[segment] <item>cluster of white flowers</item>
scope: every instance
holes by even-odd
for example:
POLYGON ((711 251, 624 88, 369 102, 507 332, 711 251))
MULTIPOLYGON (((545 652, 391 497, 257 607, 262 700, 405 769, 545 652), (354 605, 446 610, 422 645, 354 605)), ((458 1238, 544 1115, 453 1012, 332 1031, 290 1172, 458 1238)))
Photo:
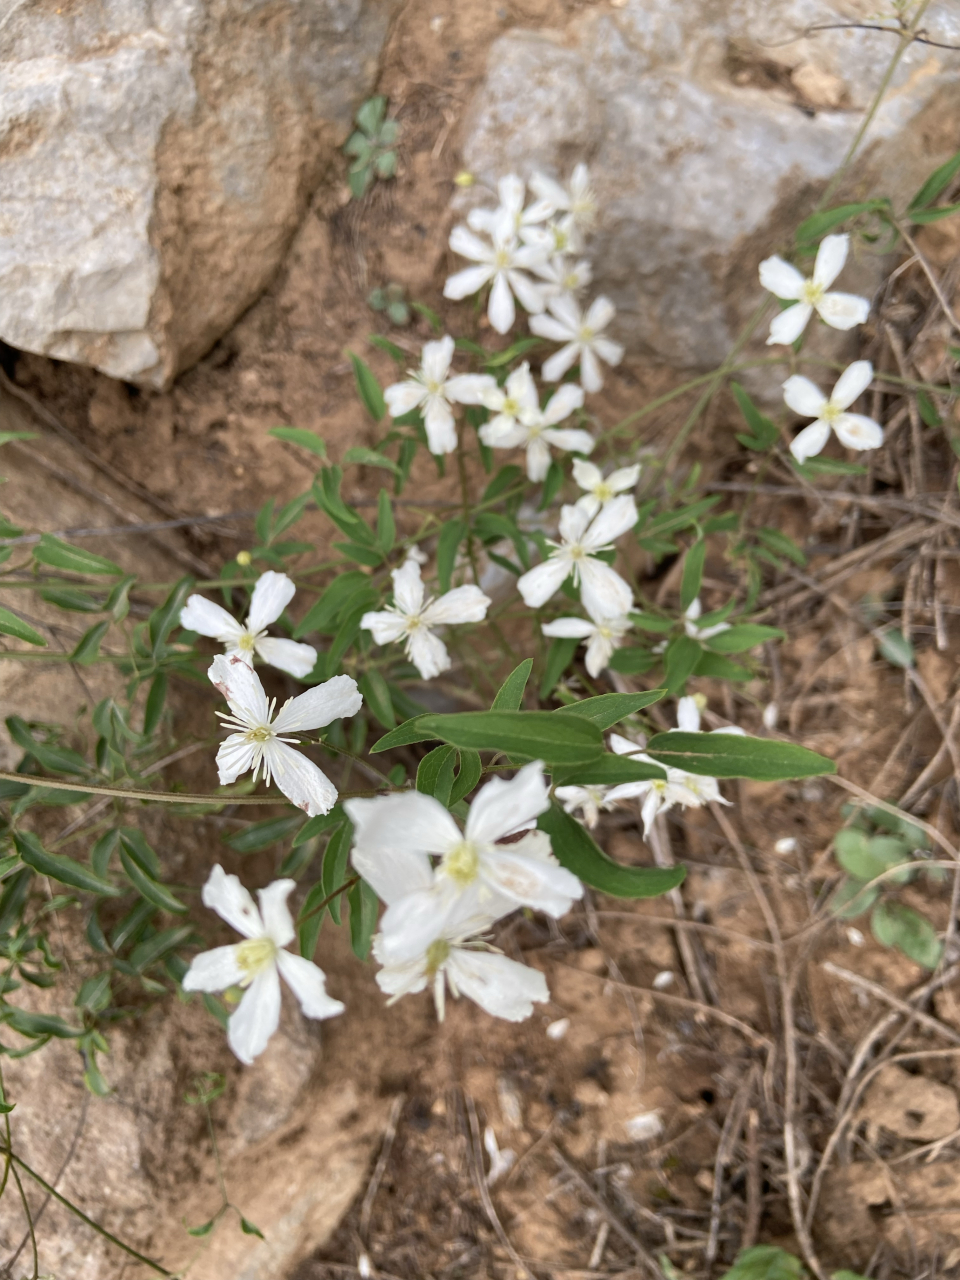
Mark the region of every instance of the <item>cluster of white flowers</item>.
MULTIPOLYGON (((790 345, 800 337, 814 312, 830 327, 846 331, 865 322, 870 312, 870 301, 857 295, 828 291, 845 265, 849 249, 848 234, 827 235, 819 245, 812 277, 806 279, 796 268, 776 255, 762 261, 759 268, 761 285, 777 297, 793 303, 773 319, 767 343, 790 345)), ((870 417, 846 412, 874 379, 871 362, 863 360, 851 364, 839 378, 830 397, 825 397, 819 388, 805 376, 793 375, 783 384, 784 400, 799 416, 817 419, 798 434, 789 447, 799 464, 823 451, 832 429, 844 446, 856 450, 873 449, 883 443, 883 428, 870 417)))

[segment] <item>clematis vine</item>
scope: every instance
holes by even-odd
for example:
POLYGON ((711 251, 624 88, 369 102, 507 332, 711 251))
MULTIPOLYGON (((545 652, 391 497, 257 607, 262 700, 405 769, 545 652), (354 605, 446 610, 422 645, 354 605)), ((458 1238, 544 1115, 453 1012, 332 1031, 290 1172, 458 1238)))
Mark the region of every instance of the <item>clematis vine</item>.
POLYGON ((544 310, 544 302, 540 287, 525 273, 544 260, 542 248, 522 244, 518 237, 514 214, 509 209, 500 209, 489 228, 489 243, 462 224, 453 228, 449 242, 451 250, 476 264, 447 278, 444 288, 444 297, 459 300, 474 294, 491 282, 487 314, 491 325, 500 335, 509 332, 516 318, 515 297, 532 316, 544 310))
POLYGON ((284 795, 310 816, 329 813, 339 797, 335 786, 314 763, 290 745, 298 739, 289 735, 325 727, 337 719, 353 716, 359 711, 363 701, 354 678, 341 674, 289 700, 275 713, 276 699, 268 700, 257 674, 239 657, 216 656, 207 676, 228 702, 230 714, 217 713, 231 732, 216 753, 220 785, 228 785, 252 769, 254 783, 262 769, 265 785, 274 780, 284 795))
POLYGON ((592 451, 595 441, 588 431, 575 428, 558 428, 558 424, 583 405, 584 394, 581 388, 573 384, 563 384, 541 410, 528 364, 524 363, 506 382, 506 395, 499 389, 486 393, 484 403, 497 415, 479 429, 480 438, 488 447, 501 448, 525 447, 527 476, 531 482, 538 483, 545 479, 550 463, 550 446, 560 450, 586 454, 592 451))
POLYGON ((638 482, 641 471, 640 464, 614 470, 605 479, 599 468, 590 462, 578 458, 573 461, 573 477, 579 487, 585 491, 583 496, 577 500, 577 506, 584 510, 592 518, 607 504, 619 494, 632 491, 638 482))
POLYGON ((790 450, 797 462, 801 463, 820 453, 826 444, 832 430, 843 445, 856 451, 877 448, 883 443, 883 428, 872 418, 846 411, 874 380, 872 362, 863 360, 852 363, 841 375, 828 399, 810 379, 794 374, 783 383, 784 399, 789 408, 802 416, 816 418, 791 441, 790 450))
POLYGON ((530 328, 533 333, 564 345, 544 363, 541 372, 546 381, 559 381, 572 366, 579 361, 581 382, 585 392, 598 392, 604 384, 600 361, 615 367, 622 359, 625 348, 602 334, 615 316, 614 304, 604 296, 597 297, 584 314, 576 300, 571 295, 558 295, 545 300, 550 315, 535 314, 531 317, 530 328))
POLYGON ((179 616, 180 625, 185 629, 216 640, 225 645, 227 657, 236 656, 252 667, 254 653, 268 664, 301 679, 313 671, 317 658, 317 652, 312 646, 287 639, 271 637, 266 634, 266 628, 278 619, 295 594, 296 588, 292 580, 284 574, 270 570, 259 577, 253 589, 246 623, 240 624, 223 607, 197 594, 190 595, 179 616))
POLYGON ((866 321, 870 308, 869 301, 856 295, 827 291, 845 265, 849 247, 849 236, 844 234, 826 236, 819 246, 812 277, 806 278, 793 266, 778 256, 773 256, 760 263, 760 284, 780 299, 796 300, 795 304, 783 311, 772 321, 767 344, 792 344, 801 335, 815 310, 828 326, 841 330, 847 330, 866 321))
POLYGON ((543 634, 551 638, 576 638, 586 642, 585 664, 588 674, 595 678, 608 666, 614 651, 621 647, 632 625, 629 616, 606 617, 601 615, 587 619, 575 617, 561 617, 543 625, 543 634))
POLYGON ((634 527, 639 517, 632 496, 622 495, 609 502, 593 520, 578 506, 566 505, 561 508, 559 527, 560 541, 549 543, 554 549, 547 559, 520 577, 517 585, 525 604, 531 608, 538 608, 545 603, 571 574, 581 589, 581 600, 592 617, 616 618, 627 614, 633 602, 632 590, 622 577, 597 556, 598 552, 609 550, 616 539, 634 527))
POLYGON ((482 622, 492 601, 476 585, 465 585, 453 589, 436 599, 426 598, 419 562, 409 554, 403 565, 391 573, 394 586, 394 604, 382 610, 364 613, 360 623, 361 628, 370 631, 376 644, 390 643, 405 639, 407 655, 425 680, 432 679, 451 667, 451 661, 445 645, 434 633, 434 627, 482 622))
POLYGON ((211 993, 238 987, 245 993, 227 1023, 228 1043, 240 1061, 248 1065, 264 1051, 279 1022, 281 1003, 280 976, 294 993, 305 1016, 314 1019, 326 1019, 343 1013, 345 1005, 327 994, 325 973, 313 962, 285 949, 297 934, 286 902, 297 883, 291 879, 281 879, 258 891, 259 909, 236 875, 227 875, 221 866, 215 864, 203 888, 202 901, 241 934, 245 941, 208 950, 195 957, 182 981, 183 990, 211 993))
POLYGON ((422 410, 430 451, 436 455, 452 452, 457 446, 457 435, 452 407, 454 403, 476 405, 482 403, 482 397, 496 382, 488 375, 467 374, 448 376, 455 348, 454 339, 447 334, 442 339, 426 343, 423 347, 420 370, 410 372, 409 380, 393 384, 385 389, 384 398, 392 417, 396 418, 418 407, 422 410))

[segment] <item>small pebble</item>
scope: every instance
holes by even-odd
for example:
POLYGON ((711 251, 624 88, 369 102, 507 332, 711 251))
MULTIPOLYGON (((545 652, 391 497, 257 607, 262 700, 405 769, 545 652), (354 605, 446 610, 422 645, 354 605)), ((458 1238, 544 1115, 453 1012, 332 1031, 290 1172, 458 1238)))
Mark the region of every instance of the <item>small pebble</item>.
POLYGON ((797 840, 793 837, 785 837, 775 841, 774 850, 778 855, 787 855, 796 851, 797 845, 797 840))
POLYGON ((546 1036, 552 1040, 558 1041, 564 1038, 568 1031, 570 1026, 570 1018, 562 1018, 549 1024, 546 1029, 546 1036))
POLYGON ((674 972, 665 970, 658 973, 654 978, 652 984, 653 988, 657 990, 664 990, 672 984, 674 980, 674 972))

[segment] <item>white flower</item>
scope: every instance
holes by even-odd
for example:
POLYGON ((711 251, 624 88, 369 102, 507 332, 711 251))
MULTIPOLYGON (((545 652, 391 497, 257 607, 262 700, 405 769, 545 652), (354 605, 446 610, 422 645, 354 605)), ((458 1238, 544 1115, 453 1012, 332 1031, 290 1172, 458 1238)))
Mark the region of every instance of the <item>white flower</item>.
POLYGON ((536 315, 544 310, 544 301, 539 286, 524 273, 543 260, 544 254, 540 248, 521 244, 517 236, 514 215, 507 209, 499 211, 490 229, 491 243, 486 243, 465 225, 455 226, 448 241, 453 251, 477 264, 448 278, 444 287, 444 297, 458 300, 476 293, 488 282, 492 282, 487 312, 490 323, 498 333, 506 334, 515 323, 514 295, 529 313, 536 315))
POLYGON ((451 403, 480 405, 482 394, 497 383, 491 376, 470 374, 447 377, 455 348, 454 339, 448 335, 424 345, 420 371, 410 371, 410 379, 385 388, 384 397, 392 417, 396 418, 419 407, 423 410, 425 428, 431 452, 438 455, 456 450, 457 437, 451 403))
POLYGON ((583 248, 583 236, 572 215, 568 214, 563 217, 551 221, 545 226, 525 226, 520 229, 520 237, 525 244, 539 248, 545 256, 554 257, 580 253, 583 248))
POLYGON ((789 407, 802 416, 816 419, 796 436, 789 447, 797 462, 802 463, 822 450, 827 442, 832 428, 842 444, 851 449, 862 450, 880 447, 883 441, 883 429, 876 421, 864 415, 845 412, 867 388, 873 379, 873 366, 868 360, 853 362, 841 375, 828 399, 816 385, 802 375, 793 375, 783 384, 784 400, 789 407))
POLYGON ((548 298, 546 304, 552 315, 532 315, 529 327, 534 334, 565 345, 545 362, 541 371, 546 381, 558 381, 579 360, 582 384, 586 392, 597 392, 603 387, 603 380, 599 359, 611 366, 619 365, 624 353, 624 347, 601 334, 615 316, 614 304, 604 296, 597 297, 584 315, 577 301, 570 294, 548 298))
POLYGON ((553 638, 576 638, 586 641, 585 667, 591 676, 596 677, 608 666, 613 652, 621 646, 632 625, 629 616, 622 616, 585 619, 570 616, 556 619, 542 626, 543 635, 553 638))
POLYGON ((591 230, 597 220, 598 204, 595 193, 590 184, 588 168, 584 163, 579 163, 573 170, 568 188, 564 188, 561 184, 541 173, 535 173, 530 180, 531 190, 544 202, 550 206, 552 212, 564 212, 570 214, 578 228, 583 231, 591 230))
POLYGON ((467 222, 472 229, 492 235, 502 223, 510 227, 515 233, 528 226, 543 222, 553 214, 554 208, 547 200, 540 200, 524 209, 525 183, 518 175, 510 174, 500 179, 498 183, 499 206, 495 208, 475 208, 468 213, 467 222))
POLYGON ((264 662, 299 678, 309 675, 316 663, 317 655, 314 647, 290 640, 270 637, 265 634, 266 627, 278 619, 296 592, 295 585, 287 575, 270 570, 260 576, 255 584, 246 623, 241 625, 224 608, 200 595, 190 595, 178 618, 182 628, 217 640, 225 645, 227 657, 237 656, 252 667, 254 651, 264 662))
POLYGON ((632 604, 632 592, 628 584, 605 562, 594 557, 598 551, 608 549, 614 541, 637 523, 637 510, 632 497, 623 495, 608 503, 592 522, 586 512, 576 506, 564 505, 561 509, 559 525, 560 542, 549 543, 555 548, 547 559, 520 577, 517 585, 526 606, 533 608, 543 606, 572 572, 575 584, 580 583, 583 605, 593 617, 618 617, 627 614, 632 604))
POLYGON ((286 901, 297 883, 291 879, 278 880, 258 892, 260 911, 235 875, 228 875, 216 864, 202 890, 202 903, 215 911, 244 937, 245 941, 204 952, 195 957, 182 982, 183 990, 213 993, 237 986, 246 989, 241 1001, 227 1021, 228 1041, 236 1056, 248 1066, 263 1051, 278 1025, 281 1001, 280 974, 296 996, 306 1017, 322 1020, 342 1013, 345 1005, 326 994, 324 972, 312 962, 284 949, 295 937, 295 928, 286 901))
POLYGON ((484 402, 488 408, 497 411, 496 416, 480 428, 480 437, 484 444, 497 448, 526 447, 527 476, 533 483, 541 482, 546 476, 550 463, 549 444, 560 450, 588 453, 594 448, 594 439, 587 431, 580 429, 558 429, 556 425, 582 406, 584 397, 581 387, 568 383, 559 388, 541 411, 529 366, 525 362, 507 379, 506 394, 499 388, 486 394, 484 402))
POLYGON ((701 627, 698 621, 702 614, 702 605, 699 597, 692 601, 683 614, 685 635, 700 641, 706 640, 731 628, 729 623, 723 622, 701 627))
POLYGON ((541 293, 545 301, 551 297, 562 295, 578 295, 592 282, 592 268, 586 260, 579 260, 571 265, 565 255, 558 255, 531 266, 531 270, 544 284, 540 286, 541 293))
POLYGON ((779 298, 796 301, 795 305, 781 312, 772 322, 767 344, 792 344, 802 333, 815 309, 826 324, 840 330, 847 330, 866 321, 871 307, 868 300, 855 295, 827 291, 844 266, 849 248, 849 236, 845 234, 826 236, 819 246, 812 278, 806 278, 793 266, 776 255, 761 262, 759 270, 761 285, 779 298))
POLYGON ((283 794, 310 816, 328 813, 339 796, 333 784, 315 764, 288 744, 296 740, 280 736, 324 727, 339 718, 356 715, 363 702, 354 678, 341 674, 289 700, 274 714, 275 700, 268 701, 257 674, 238 657, 216 656, 208 672, 209 679, 226 698, 232 714, 218 713, 226 726, 236 730, 220 746, 217 757, 220 785, 227 785, 252 769, 254 783, 262 767, 265 784, 269 785, 272 777, 283 794))
POLYGON ((409 555, 401 567, 392 571, 394 587, 394 605, 383 610, 365 613, 361 619, 360 628, 370 630, 377 644, 391 643, 406 637, 406 653, 425 680, 433 678, 451 667, 451 662, 446 647, 432 631, 432 627, 482 622, 492 601, 477 586, 467 585, 455 588, 436 599, 426 599, 419 564, 409 555))
POLYGON ((599 468, 590 462, 578 458, 574 460, 572 469, 574 478, 579 487, 587 492, 575 504, 586 512, 591 518, 617 495, 634 489, 639 479, 641 468, 639 464, 615 470, 605 479, 599 468))

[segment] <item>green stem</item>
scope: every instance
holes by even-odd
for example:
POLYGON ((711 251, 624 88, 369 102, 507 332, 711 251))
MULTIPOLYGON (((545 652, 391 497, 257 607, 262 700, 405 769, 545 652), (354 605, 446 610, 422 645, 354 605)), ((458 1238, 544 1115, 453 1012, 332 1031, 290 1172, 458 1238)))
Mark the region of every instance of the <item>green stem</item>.
POLYGON ((297 923, 301 925, 307 920, 325 909, 335 898, 348 891, 361 880, 359 875, 354 875, 329 894, 305 914, 299 915, 297 923))
POLYGON ((242 805, 289 804, 285 796, 240 797, 186 794, 105 787, 80 781, 68 783, 0 770, 0 780, 17 782, 40 788, 67 791, 86 794, 97 794, 124 799, 180 804, 215 803, 225 805, 242 805))

